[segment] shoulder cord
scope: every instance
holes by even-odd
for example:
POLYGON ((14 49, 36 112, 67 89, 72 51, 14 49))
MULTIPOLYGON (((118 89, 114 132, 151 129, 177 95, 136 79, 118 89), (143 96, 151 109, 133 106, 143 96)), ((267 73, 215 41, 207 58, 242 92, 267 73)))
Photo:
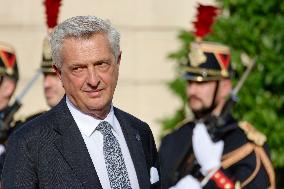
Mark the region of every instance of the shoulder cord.
POLYGON ((244 181, 240 184, 242 188, 248 184, 254 179, 258 172, 260 168, 261 163, 263 164, 266 171, 268 175, 270 181, 270 185, 269 189, 275 189, 275 175, 271 162, 268 157, 263 148, 252 143, 248 143, 233 151, 226 154, 222 157, 222 166, 225 170, 226 169, 238 162, 247 156, 254 151, 254 152, 256 156, 256 166, 254 170, 250 176, 244 181))

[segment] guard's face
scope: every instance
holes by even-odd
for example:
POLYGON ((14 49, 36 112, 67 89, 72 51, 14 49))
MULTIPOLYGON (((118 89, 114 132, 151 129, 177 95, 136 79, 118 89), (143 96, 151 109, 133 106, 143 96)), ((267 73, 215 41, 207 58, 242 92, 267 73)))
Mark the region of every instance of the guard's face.
POLYGON ((47 104, 51 107, 53 107, 61 100, 65 93, 64 89, 60 80, 56 75, 55 73, 44 73, 43 85, 44 87, 44 93, 46 100, 47 104))
POLYGON ((104 118, 105 114, 109 110, 118 79, 120 57, 116 62, 111 49, 110 44, 105 34, 97 34, 88 39, 79 39, 71 38, 64 40, 63 46, 61 51, 62 59, 62 67, 60 71, 57 71, 61 79, 67 95, 75 106, 85 113, 94 115, 99 118, 104 118))
POLYGON ((1 76, 0 79, 1 79, 0 90, 0 110, 1 110, 7 107, 10 100, 15 90, 16 86, 16 82, 12 79, 11 79, 6 76, 1 76))
POLYGON ((201 111, 210 107, 214 96, 216 86, 216 82, 214 81, 202 82, 188 81, 187 88, 188 104, 191 109, 194 113, 197 112, 203 112, 201 111))

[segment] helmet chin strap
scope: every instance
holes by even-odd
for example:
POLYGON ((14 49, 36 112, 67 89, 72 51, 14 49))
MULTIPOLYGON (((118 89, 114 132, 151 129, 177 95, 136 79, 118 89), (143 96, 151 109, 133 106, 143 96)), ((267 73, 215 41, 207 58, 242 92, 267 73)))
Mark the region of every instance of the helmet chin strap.
POLYGON ((211 104, 209 107, 205 107, 198 111, 194 112, 195 117, 198 119, 200 119, 207 116, 211 114, 214 109, 215 109, 217 105, 216 103, 216 99, 219 87, 219 82, 220 84, 219 80, 216 80, 216 84, 215 88, 214 93, 211 104))
POLYGON ((4 76, 2 74, 0 77, 0 87, 4 79, 4 76))

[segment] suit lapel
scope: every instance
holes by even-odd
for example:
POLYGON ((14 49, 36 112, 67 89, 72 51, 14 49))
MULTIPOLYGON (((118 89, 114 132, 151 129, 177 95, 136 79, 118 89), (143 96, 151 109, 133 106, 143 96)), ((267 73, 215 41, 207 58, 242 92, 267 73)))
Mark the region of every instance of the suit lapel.
POLYGON ((135 168, 140 188, 150 188, 150 179, 149 174, 147 168, 146 162, 140 135, 138 131, 135 128, 136 125, 127 119, 129 117, 126 117, 123 113, 123 112, 116 108, 114 108, 114 111, 115 115, 119 122, 123 132, 129 151, 135 168))
POLYGON ((55 122, 57 124, 54 128, 59 135, 59 136, 55 142, 55 145, 69 165, 74 172, 77 177, 81 182, 84 188, 102 188, 102 187, 91 159, 86 146, 79 130, 66 104, 65 98, 64 98, 56 108, 57 113, 56 114, 57 116, 55 122))

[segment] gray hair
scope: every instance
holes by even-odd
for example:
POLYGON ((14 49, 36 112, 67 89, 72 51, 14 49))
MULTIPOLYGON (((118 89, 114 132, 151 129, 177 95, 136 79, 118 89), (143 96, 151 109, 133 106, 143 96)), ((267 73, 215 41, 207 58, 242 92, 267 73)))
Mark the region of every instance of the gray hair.
POLYGON ((102 33, 106 34, 110 43, 111 49, 114 56, 115 56, 116 61, 120 53, 120 35, 118 31, 111 25, 109 21, 105 21, 101 19, 94 16, 78 16, 67 19, 63 22, 57 26, 53 32, 52 32, 50 41, 51 45, 53 63, 56 67, 60 69, 62 67, 62 63, 60 55, 61 50, 62 46, 63 40, 69 38, 80 38, 87 39, 91 37, 95 34, 102 33))

